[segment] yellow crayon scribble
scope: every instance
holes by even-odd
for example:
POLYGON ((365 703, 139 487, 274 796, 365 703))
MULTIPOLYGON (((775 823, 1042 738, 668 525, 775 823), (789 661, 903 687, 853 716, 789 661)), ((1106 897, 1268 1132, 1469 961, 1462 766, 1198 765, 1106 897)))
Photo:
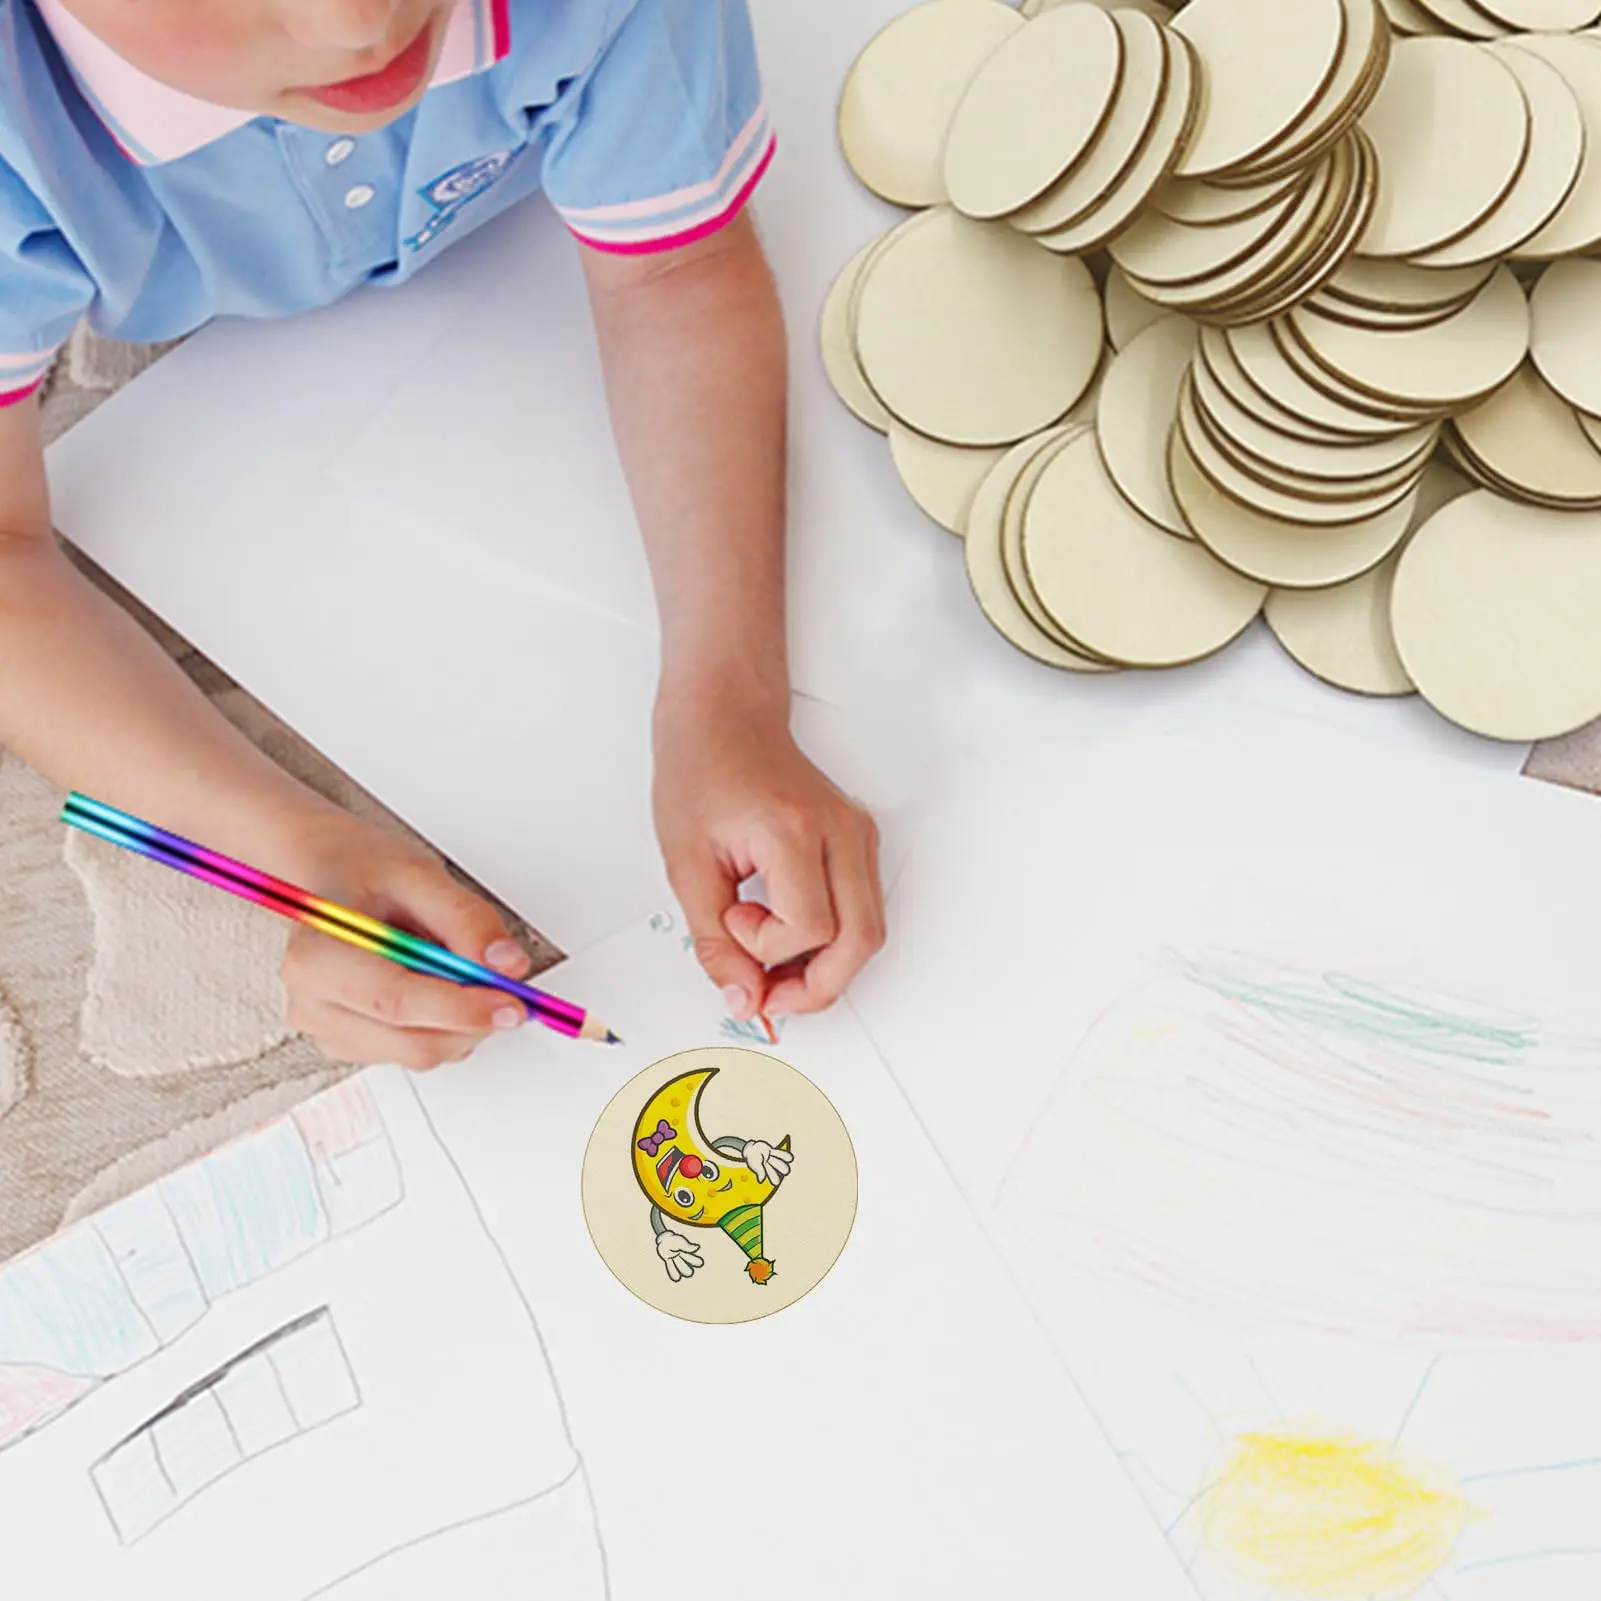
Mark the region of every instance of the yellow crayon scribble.
POLYGON ((1269 1588, 1319 1601, 1397 1601, 1412 1595, 1447 1563, 1473 1511, 1449 1473, 1398 1456, 1384 1443, 1330 1433, 1262 1432, 1237 1436, 1218 1476, 1203 1498, 1199 1508, 1205 1540, 1228 1565, 1269 1588))

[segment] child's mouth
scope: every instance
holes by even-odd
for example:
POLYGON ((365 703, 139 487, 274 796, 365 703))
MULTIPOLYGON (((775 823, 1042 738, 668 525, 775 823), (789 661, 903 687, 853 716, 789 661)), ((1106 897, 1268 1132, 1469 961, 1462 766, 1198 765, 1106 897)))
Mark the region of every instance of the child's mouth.
POLYGON ((431 56, 432 26, 425 26, 408 46, 386 66, 378 72, 332 84, 310 87, 303 91, 309 97, 334 110, 353 115, 369 115, 389 109, 409 99, 421 82, 431 56))

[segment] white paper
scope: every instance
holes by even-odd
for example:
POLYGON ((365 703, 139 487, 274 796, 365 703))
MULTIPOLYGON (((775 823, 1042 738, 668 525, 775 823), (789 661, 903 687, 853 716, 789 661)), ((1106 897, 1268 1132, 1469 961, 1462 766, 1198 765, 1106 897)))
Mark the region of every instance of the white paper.
POLYGON ((1594 1594, 1601 1580, 1595 1513, 1601 1488, 1601 1002, 1590 974, 1601 876, 1601 813, 1590 798, 1424 759, 1400 747, 1266 714, 1150 719, 1098 748, 1093 776, 1057 749, 996 753, 941 800, 913 847, 892 906, 890 951, 857 990, 860 1014, 1206 1596, 1220 1601, 1287 1593, 1442 1594, 1453 1601, 1594 1594), (1463 1520, 1423 1575, 1380 1563, 1340 1586, 1327 1548, 1279 1551, 1307 1565, 1301 1590, 1271 1585, 1219 1531, 1252 1439, 1295 1456, 1334 1436, 1412 1471, 1437 1472, 1463 1520))

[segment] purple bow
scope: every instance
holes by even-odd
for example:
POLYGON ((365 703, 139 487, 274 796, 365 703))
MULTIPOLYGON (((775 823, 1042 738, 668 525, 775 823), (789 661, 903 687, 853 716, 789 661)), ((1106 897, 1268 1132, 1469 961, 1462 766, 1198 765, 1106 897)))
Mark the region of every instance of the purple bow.
POLYGON ((658 1123, 656 1132, 652 1135, 641 1139, 636 1143, 650 1158, 655 1158, 661 1145, 668 1139, 676 1138, 676 1132, 664 1119, 658 1123))

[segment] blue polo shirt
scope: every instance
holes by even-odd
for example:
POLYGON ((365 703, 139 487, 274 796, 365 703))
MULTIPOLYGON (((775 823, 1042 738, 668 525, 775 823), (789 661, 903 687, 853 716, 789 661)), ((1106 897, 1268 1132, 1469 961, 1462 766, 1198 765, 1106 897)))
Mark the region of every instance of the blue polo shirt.
POLYGON ((343 138, 201 102, 149 77, 115 55, 55 0, 0 0, 0 405, 30 394, 81 317, 106 336, 141 342, 179 338, 215 316, 276 317, 326 305, 364 284, 402 282, 440 250, 541 187, 580 241, 603 252, 640 253, 674 248, 716 231, 740 212, 774 154, 745 0, 455 0, 430 89, 405 117, 371 134, 343 138))

